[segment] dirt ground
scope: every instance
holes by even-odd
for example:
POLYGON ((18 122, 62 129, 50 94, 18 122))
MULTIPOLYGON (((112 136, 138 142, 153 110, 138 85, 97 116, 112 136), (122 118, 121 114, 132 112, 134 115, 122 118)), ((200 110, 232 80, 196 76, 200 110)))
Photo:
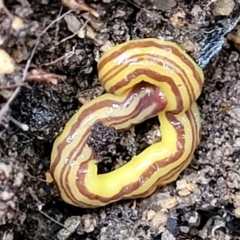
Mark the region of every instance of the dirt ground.
MULTIPOLYGON (((0 183, 0 239, 6 240, 19 239, 49 239, 123 240, 192 239, 240 239, 240 105, 240 25, 226 35, 221 49, 204 68, 205 80, 203 91, 198 101, 202 119, 201 142, 190 165, 179 177, 177 181, 158 190, 150 197, 140 200, 121 201, 99 209, 84 209, 71 206, 61 200, 53 183, 46 183, 45 174, 49 168, 51 150, 54 139, 62 130, 66 122, 81 105, 104 92, 97 78, 97 62, 102 53, 114 45, 131 39, 153 37, 161 38, 179 43, 197 61, 199 49, 195 47, 198 43, 201 49, 204 44, 195 40, 201 29, 229 16, 236 5, 233 0, 200 0, 142 1, 90 0, 84 2, 97 11, 92 13, 71 9, 59 0, 49 1, 8 0, 4 2, 0 1, 0 92, 0 183)), ((116 133, 116 142, 109 145, 108 150, 102 153, 104 160, 99 166, 101 172, 111 171, 114 164, 122 164, 121 159, 128 160, 159 139, 158 128, 158 120, 154 118, 126 131, 116 133)))

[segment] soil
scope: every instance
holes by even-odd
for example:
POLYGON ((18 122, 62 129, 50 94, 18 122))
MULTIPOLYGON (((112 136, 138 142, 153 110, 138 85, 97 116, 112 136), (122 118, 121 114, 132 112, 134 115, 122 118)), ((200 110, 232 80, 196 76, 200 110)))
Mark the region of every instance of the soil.
MULTIPOLYGON (((62 201, 53 183, 47 183, 45 175, 49 168, 51 151, 54 140, 71 116, 85 103, 104 92, 97 78, 97 62, 102 53, 114 45, 131 39, 154 37, 177 42, 197 61, 195 44, 205 45, 194 40, 200 29, 229 16, 237 2, 226 0, 211 1, 207 0, 189 1, 190 0, 150 1, 85 0, 85 3, 95 9, 99 18, 86 11, 71 10, 59 0, 49 1, 5 0, 0 2, 0 47, 14 62, 14 68, 10 59, 4 62, 6 69, 0 69, 0 124, 0 239, 6 240, 19 239, 49 239, 124 240, 191 239, 240 239, 240 129, 240 83, 239 79, 240 63, 238 26, 229 36, 225 34, 223 45, 204 68, 205 80, 203 91, 198 101, 202 120, 201 142, 189 167, 184 170, 176 181, 158 190, 148 198, 135 200, 121 201, 98 209, 84 209, 71 206, 62 201)), ((99 172, 108 172, 127 161, 153 143, 160 140, 159 121, 154 118, 123 132, 117 132, 99 124, 89 140, 99 152, 99 172)))

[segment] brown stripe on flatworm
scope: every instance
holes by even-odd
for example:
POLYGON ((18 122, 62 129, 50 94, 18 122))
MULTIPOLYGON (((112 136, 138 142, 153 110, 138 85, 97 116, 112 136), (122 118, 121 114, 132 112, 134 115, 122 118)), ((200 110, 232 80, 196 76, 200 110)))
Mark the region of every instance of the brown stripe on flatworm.
MULTIPOLYGON (((194 137, 197 132, 198 128, 197 129, 197 124, 196 124, 194 116, 192 111, 188 110, 186 113, 187 117, 188 115, 188 119, 190 123, 190 125, 192 130, 191 130, 193 138, 193 142, 191 150, 189 153, 188 157, 186 157, 186 160, 182 162, 181 167, 177 169, 183 169, 188 165, 192 158, 192 156, 195 150, 195 148, 198 143, 197 139, 194 137)), ((157 184, 157 186, 161 186, 165 185, 167 180, 167 179, 171 179, 174 175, 175 174, 170 175, 170 177, 169 178, 169 173, 173 172, 171 171, 177 168, 173 168, 167 175, 162 176, 162 178, 159 178, 158 181, 156 181, 154 185, 157 184), (159 182, 163 183, 160 185, 159 182)), ((179 170, 175 172, 177 173, 178 171, 180 172, 179 170)))
MULTIPOLYGON (((193 112, 194 111, 188 110, 186 113, 188 119, 191 127, 191 131, 193 136, 193 142, 191 150, 189 154, 185 159, 189 161, 183 161, 181 165, 179 165, 174 168, 167 174, 159 178, 153 185, 154 186, 161 186, 166 184, 166 183, 170 181, 167 179, 172 179, 175 175, 176 173, 180 172, 179 169, 184 169, 189 163, 195 150, 195 147, 198 143, 198 139, 194 136, 198 136, 197 130, 198 132, 198 126, 195 119, 193 112), (159 184, 160 181, 163 184, 159 184)), ((142 195, 141 193, 140 196, 142 195)), ((135 196, 137 196, 136 194, 135 196)), ((177 179, 177 176, 176 177, 177 179)))
MULTIPOLYGON (((151 188, 144 192, 139 194, 133 195, 130 197, 131 199, 135 199, 136 198, 150 196, 148 195, 152 193, 150 192, 154 192, 157 188, 162 186, 168 183, 169 175, 171 180, 179 171, 179 169, 183 169, 186 164, 184 160, 179 166, 178 164, 175 168, 171 169, 174 171, 171 171, 157 179, 154 184, 153 184, 151 188), (160 182, 163 184, 158 184, 160 182)), ((129 197, 126 197, 127 200, 129 197)), ((124 199, 123 197, 122 199, 124 199)))
MULTIPOLYGON (((73 124, 72 125, 68 132, 67 136, 71 136, 75 133, 83 119, 84 119, 92 113, 95 112, 95 109, 99 110, 105 108, 105 106, 111 105, 114 104, 119 104, 120 102, 121 101, 105 100, 100 101, 83 110, 82 114, 78 116, 78 117, 75 123, 73 124)), ((54 160, 52 165, 50 167, 50 173, 53 174, 56 167, 56 166, 61 159, 61 154, 65 148, 66 145, 69 145, 69 143, 66 143, 65 138, 57 147, 57 155, 54 160)), ((131 91, 126 97, 124 100, 128 99, 132 93, 131 91)))
MULTIPOLYGON (((114 125, 116 122, 118 126, 119 125, 123 123, 128 119, 135 119, 137 115, 139 115, 143 109, 145 109, 154 105, 155 105, 153 109, 152 107, 152 112, 149 113, 148 116, 141 119, 142 122, 157 115, 158 113, 164 109, 167 103, 166 99, 164 95, 159 95, 160 92, 158 88, 149 84, 144 84, 146 86, 151 86, 151 96, 150 97, 149 93, 138 99, 137 100, 138 102, 135 109, 133 111, 126 115, 122 116, 110 116, 110 115, 106 118, 102 119, 98 119, 91 124, 90 128, 95 124, 100 121, 104 124, 110 127, 114 127, 114 125), (154 93, 152 90, 155 90, 154 93), (108 123, 110 122, 111 124, 108 123)), ((83 147, 84 143, 85 142, 81 139, 74 145, 79 147, 81 142, 83 147)), ((79 156, 82 151, 82 149, 83 148, 79 148, 75 155, 79 156)), ((133 93, 136 91, 136 87, 140 88, 143 84, 140 84, 140 86, 135 86, 133 93)), ((72 159, 72 151, 69 155, 68 153, 69 159, 72 159)), ((132 124, 127 127, 130 128, 133 124, 132 124)), ((91 131, 92 130, 88 129, 85 130, 87 131, 91 131)), ((85 135, 83 135, 83 139, 85 139, 85 135)), ((127 130, 125 129, 120 129, 123 130, 127 130)), ((130 103, 128 106, 129 107, 130 103)))
MULTIPOLYGON (((134 195, 131 196, 131 199, 136 199, 136 198, 149 196, 150 193, 155 191, 157 188, 162 186, 166 184, 166 182, 160 185, 156 183, 164 181, 166 181, 166 176, 167 178, 170 174, 170 179, 171 179, 180 171, 178 170, 184 168, 185 164, 184 160, 180 165, 178 165, 173 169, 172 170, 174 171, 168 172, 167 176, 165 175, 164 175, 156 180, 154 184, 153 184, 151 188, 150 188, 146 191, 142 193, 134 195)), ((127 200, 130 197, 126 197, 127 200)), ((124 199, 123 197, 122 199, 124 199)))
MULTIPOLYGON (((154 79, 159 79, 158 82, 162 82, 166 83, 171 87, 172 91, 176 97, 177 106, 175 111, 173 112, 176 114, 182 112, 183 108, 183 103, 182 96, 178 88, 174 83, 172 78, 170 77, 165 76, 153 71, 149 70, 146 73, 144 69, 136 69, 135 71, 126 76, 126 80, 127 78, 129 82, 133 79, 142 74, 147 75, 149 78, 154 79)), ((126 85, 126 81, 125 79, 121 79, 117 84, 109 89, 110 92, 115 91, 122 88, 126 85)))
MULTIPOLYGON (((158 103, 155 108, 152 109, 152 113, 149 113, 148 118, 155 116, 165 107, 166 103, 165 97, 163 97, 159 99, 157 96, 159 91, 155 91, 155 95, 154 96, 149 98, 149 95, 144 95, 144 97, 140 100, 138 105, 137 106, 134 110, 134 111, 127 115, 123 116, 122 122, 126 122, 126 119, 134 119, 142 110, 148 106, 152 105, 154 103, 158 103)), ((60 179, 60 185, 63 186, 65 185, 62 183, 66 183, 66 187, 62 187, 67 197, 69 198, 75 203, 78 201, 74 196, 71 191, 71 189, 68 183, 68 178, 71 170, 68 165, 66 165, 61 168, 60 179), (63 178, 64 174, 66 176, 63 178)), ((88 136, 90 135, 91 127, 93 126, 90 126, 85 132, 82 137, 80 141, 73 146, 79 146, 81 142, 82 143, 77 152, 75 152, 75 148, 73 148, 71 152, 68 156, 69 161, 71 161, 73 157, 72 155, 74 154, 74 156, 79 156, 80 154, 83 150, 85 144, 86 144, 88 136)), ((122 117, 116 116, 114 117, 109 117, 99 120, 99 119, 92 123, 92 125, 93 125, 100 121, 108 126, 109 126, 108 121, 113 122, 111 126, 115 127, 114 126, 114 122, 118 124, 122 124, 120 120, 122 117)), ((154 90, 158 90, 158 88, 154 86, 154 90)), ((146 118, 145 117, 142 121, 146 120, 146 118)), ((91 159, 89 159, 84 160, 87 161, 91 159)))
POLYGON ((203 79, 201 77, 197 71, 192 61, 191 61, 175 47, 168 45, 163 44, 165 43, 157 43, 154 41, 150 40, 148 41, 130 42, 126 45, 125 45, 105 58, 101 61, 99 62, 98 67, 98 71, 100 72, 104 65, 111 61, 119 56, 127 50, 136 48, 137 47, 141 48, 154 47, 162 49, 166 48, 171 50, 172 53, 177 56, 192 70, 194 77, 196 80, 199 86, 200 91, 202 88, 203 79))
POLYGON ((189 161, 183 161, 181 165, 180 166, 177 171, 173 171, 175 172, 169 177, 169 173, 173 172, 171 171, 177 168, 172 169, 168 174, 163 176, 156 181, 154 185, 156 184, 158 187, 162 186, 166 184, 167 179, 171 179, 174 175, 175 173, 180 172, 179 169, 183 169, 188 165, 192 158, 192 156, 195 150, 196 145, 198 144, 198 139, 194 136, 200 135, 196 132, 198 132, 198 124, 196 123, 196 119, 195 119, 193 111, 191 109, 186 112, 186 114, 188 119, 190 123, 193 140, 193 142, 191 150, 187 158, 185 159, 189 161), (163 183, 160 186, 159 182, 163 183))
MULTIPOLYGON (((153 108, 151 113, 149 113, 147 118, 152 118, 150 117, 156 116, 158 112, 162 110, 166 105, 166 100, 164 95, 160 92, 159 88, 155 87, 154 85, 148 84, 143 84, 143 83, 134 87, 132 91, 131 90, 131 94, 135 94, 137 92, 144 91, 147 89, 151 88, 151 95, 147 94, 143 95, 143 97, 139 98, 137 106, 138 107, 134 109, 134 111, 129 114, 122 117, 117 117, 119 116, 103 119, 102 120, 103 123, 111 122, 115 121, 118 125, 122 122, 126 122, 126 119, 133 119, 145 108, 151 106, 155 103, 155 108, 153 108), (122 119, 122 121, 119 120, 122 119)), ((85 130, 85 132, 82 136, 80 140, 72 146, 72 150, 68 156, 68 161, 71 161, 75 156, 79 156, 83 149, 91 130, 89 125, 89 128, 85 130), (78 146, 79 146, 77 151, 75 150, 77 145, 78 146)), ((61 175, 60 184, 64 190, 64 182, 68 188, 68 175, 70 171, 69 165, 65 164, 61 169, 60 177, 61 175), (66 176, 63 178, 64 174, 66 176)), ((64 191, 67 197, 72 199, 73 197, 69 196, 68 191, 71 195, 70 190, 64 191)), ((51 168, 51 171, 54 171, 55 168, 51 168)), ((84 120, 84 117, 82 113, 81 115, 84 120)), ((146 118, 145 118, 141 121, 144 121, 146 118)), ((101 121, 99 119, 95 121, 101 121)), ((91 123, 95 125, 95 122, 91 123)))
MULTIPOLYGON (((183 69, 175 62, 159 55, 147 54, 135 54, 137 55, 133 55, 128 59, 137 59, 137 61, 147 60, 151 62, 153 58, 154 59, 157 59, 157 64, 161 66, 163 66, 163 61, 165 65, 166 64, 170 63, 169 67, 171 70, 172 66, 181 71, 181 72, 176 74, 180 77, 186 88, 190 98, 190 102, 192 103, 194 102, 196 97, 194 92, 193 85, 183 69), (148 56, 150 57, 145 57, 148 56)), ((127 64, 117 65, 113 67, 107 72, 106 72, 104 76, 102 76, 100 80, 101 80, 102 85, 105 87, 108 82, 115 76, 126 69, 131 63, 131 61, 130 60, 127 64), (116 71, 114 70, 119 69, 116 71)), ((115 88, 113 86, 109 92, 113 93, 115 92, 115 88)), ((159 72, 158 68, 157 70, 156 68, 156 72, 159 72)), ((148 68, 143 70, 148 71, 148 68)), ((153 79, 156 80, 158 83, 158 79, 153 79)), ((139 69, 140 67, 136 68, 139 69)))
MULTIPOLYGON (((110 201, 121 199, 125 194, 128 194, 136 190, 140 187, 140 185, 139 181, 133 182, 125 186, 117 193, 111 197, 106 197, 100 196, 90 192, 88 188, 86 187, 85 180, 86 173, 82 173, 85 171, 79 171, 76 177, 77 180, 75 182, 80 193, 81 194, 92 200, 98 200, 103 203, 107 203, 110 201)), ((174 115, 167 113, 166 112, 166 117, 168 121, 172 123, 177 122, 181 124, 175 125, 174 126, 175 131, 176 129, 177 135, 177 142, 176 144, 177 150, 173 155, 166 158, 162 160, 156 162, 152 165, 155 165, 154 169, 159 169, 164 167, 172 163, 181 157, 185 149, 185 140, 184 136, 185 134, 184 127, 181 122, 178 121, 174 115), (179 142, 180 144, 183 147, 179 147, 179 142)), ((145 170, 141 176, 141 180, 145 181, 154 173, 152 166, 151 164, 146 171, 145 170)), ((87 170, 88 168, 88 162, 84 162, 79 165, 79 169, 82 169, 87 170)))
MULTIPOLYGON (((147 196, 152 192, 155 191, 156 188, 166 184, 170 181, 167 179, 172 179, 176 174, 176 179, 177 177, 180 169, 184 169, 189 163, 190 159, 191 159, 196 145, 198 140, 195 137, 194 141, 195 143, 193 144, 194 148, 192 146, 192 149, 187 158, 185 158, 189 161, 184 161, 179 165, 174 168, 166 175, 162 176, 158 179, 156 181, 152 186, 153 187, 144 192, 130 197, 126 197, 127 199, 130 198, 135 198, 147 196), (160 181, 163 184, 159 184, 160 181)), ((198 129, 197 124, 193 115, 193 112, 188 111, 187 114, 192 130, 194 139, 195 134, 197 130, 198 129), (194 121, 194 125, 193 123, 194 121)), ((122 199, 124 199, 123 197, 122 199)))
MULTIPOLYGON (((144 102, 146 106, 149 101, 152 103, 155 102, 159 104, 158 107, 159 111, 160 109, 162 110, 166 103, 165 100, 163 102, 163 93, 161 96, 159 95, 160 91, 158 88, 153 85, 149 84, 145 83, 147 84, 140 84, 134 87, 132 91, 129 92, 125 99, 121 102, 120 101, 106 100, 99 102, 96 103, 83 111, 81 115, 79 115, 77 120, 72 126, 67 135, 68 136, 70 136, 75 133, 80 124, 86 117, 90 115, 90 113, 94 112, 94 108, 99 110, 106 107, 107 106, 112 106, 113 104, 120 105, 127 101, 126 100, 130 98, 131 95, 135 94, 135 92, 138 92, 141 87, 151 87, 151 89, 155 89, 155 93, 154 94, 152 90, 151 102, 148 96, 145 96, 146 98, 144 102)), ((64 139, 57 147, 57 152, 61 154, 64 149, 66 145, 69 145, 69 143, 66 143, 64 139)), ((55 159, 53 165, 52 163, 51 169, 55 169, 55 167, 61 159, 61 155, 58 154, 55 159)), ((129 102, 126 106, 126 108, 130 106, 129 105, 133 102, 129 102)), ((114 118, 118 118, 117 116, 114 118)), ((77 143, 79 144, 81 141, 77 143)), ((71 154, 67 156, 71 156, 71 154)), ((122 118, 124 117, 119 117, 122 118)))

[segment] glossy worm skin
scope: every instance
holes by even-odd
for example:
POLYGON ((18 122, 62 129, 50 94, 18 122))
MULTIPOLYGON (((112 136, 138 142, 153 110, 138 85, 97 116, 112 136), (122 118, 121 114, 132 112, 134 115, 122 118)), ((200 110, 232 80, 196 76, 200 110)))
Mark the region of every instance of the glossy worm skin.
POLYGON ((132 40, 116 46, 111 49, 102 56, 98 64, 99 78, 107 93, 85 104, 67 123, 63 132, 55 141, 52 151, 50 173, 58 187, 61 196, 67 203, 77 206, 91 208, 103 206, 121 199, 139 198, 147 196, 154 192, 157 187, 174 181, 185 167, 190 163, 194 152, 199 143, 200 133, 200 118, 198 109, 195 102, 201 92, 204 79, 202 70, 177 44, 150 38, 141 40, 132 40), (88 146, 87 141, 91 133, 92 126, 97 122, 101 122, 107 126, 114 127, 119 130, 128 128, 154 116, 158 116, 160 123, 160 129, 163 140, 150 146, 138 155, 133 157, 128 163, 109 173, 103 174, 97 174, 97 166, 93 158, 94 154, 92 149, 88 146))

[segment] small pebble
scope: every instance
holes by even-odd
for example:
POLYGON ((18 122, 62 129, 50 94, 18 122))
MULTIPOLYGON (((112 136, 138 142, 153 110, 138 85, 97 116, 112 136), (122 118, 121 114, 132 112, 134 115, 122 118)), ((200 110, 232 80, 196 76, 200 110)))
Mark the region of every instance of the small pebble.
POLYGON ((9 201, 14 195, 13 193, 6 190, 4 191, 0 194, 0 196, 1 200, 5 201, 9 201))
POLYGON ((185 189, 178 191, 179 196, 185 197, 186 196, 190 195, 191 193, 188 189, 185 189))
POLYGON ((19 18, 21 17, 15 16, 13 19, 11 26, 13 30, 17 30, 16 31, 21 29, 25 26, 24 25, 23 19, 19 18))
POLYGON ((178 201, 176 197, 172 197, 167 199, 166 199, 161 202, 161 207, 164 209, 171 209, 178 205, 178 201))
POLYGON ((176 6, 176 0, 167 0, 169 1, 161 0, 153 0, 153 4, 156 8, 161 10, 164 11, 170 10, 172 8, 176 6))
POLYGON ((24 173, 22 172, 18 172, 15 177, 14 180, 13 186, 16 187, 20 187, 23 181, 24 177, 24 173))
POLYGON ((87 233, 94 231, 96 224, 97 226, 96 220, 91 216, 93 215, 87 214, 85 215, 83 215, 82 218, 84 231, 87 233))
POLYGON ((196 189, 197 185, 193 183, 186 183, 188 182, 184 179, 182 180, 177 181, 177 186, 176 188, 178 191, 179 196, 187 196, 189 195, 196 189))
POLYGON ((235 141, 236 146, 240 147, 240 138, 236 138, 235 141))
POLYGON ((188 233, 189 231, 189 227, 185 226, 180 226, 180 228, 181 232, 188 233))
POLYGON ((180 180, 178 180, 176 184, 176 188, 177 190, 181 190, 186 189, 187 181, 184 179, 180 180))
POLYGON ((166 225, 167 221, 167 216, 163 211, 159 211, 159 213, 158 211, 152 220, 151 223, 151 227, 155 229, 159 229, 157 228, 162 227, 166 225))
POLYGON ((72 32, 73 33, 75 33, 80 29, 81 25, 80 21, 76 18, 76 16, 72 14, 69 14, 65 16, 64 19, 67 24, 68 30, 72 32))
POLYGON ((180 10, 178 12, 174 13, 170 19, 173 26, 178 27, 182 27, 186 25, 187 25, 186 14, 184 11, 180 10))
POLYGON ((12 170, 12 169, 11 165, 6 165, 8 164, 2 163, 0 161, 0 180, 3 180, 9 178, 10 174, 10 173, 12 170))
POLYGON ((0 50, 0 74, 9 74, 13 73, 15 66, 14 68, 14 63, 11 57, 10 56, 5 50, 1 49, 0 50))
POLYGON ((193 183, 187 183, 186 188, 191 192, 193 192, 197 187, 197 185, 193 183))
POLYGON ((153 210, 149 210, 147 213, 147 220, 149 221, 153 219, 156 215, 156 212, 153 210))
POLYGON ((240 207, 237 207, 234 211, 234 213, 236 218, 240 218, 240 207))
POLYGON ((217 0, 214 6, 213 13, 216 16, 228 16, 233 10, 235 5, 234 0, 217 0))
POLYGON ((199 218, 199 214, 197 212, 193 212, 189 219, 188 220, 190 226, 196 226, 196 222, 197 223, 199 218))
MULTIPOLYGON (((235 28, 235 32, 228 34, 227 38, 234 43, 235 47, 239 50, 240 50, 240 25, 239 25, 235 28)), ((235 111, 238 112, 238 116, 239 114, 239 106, 237 111, 236 109, 235 111)), ((235 114, 236 116, 236 113, 235 114)))
POLYGON ((58 240, 64 240, 68 239, 71 235, 71 234, 75 232, 77 228, 81 221, 81 217, 79 216, 73 216, 68 218, 67 218, 65 222, 64 223, 64 227, 66 227, 62 229, 58 232, 57 236, 58 240))
POLYGON ((166 231, 163 232, 161 239, 164 240, 175 240, 176 239, 170 232, 166 230, 166 231))

